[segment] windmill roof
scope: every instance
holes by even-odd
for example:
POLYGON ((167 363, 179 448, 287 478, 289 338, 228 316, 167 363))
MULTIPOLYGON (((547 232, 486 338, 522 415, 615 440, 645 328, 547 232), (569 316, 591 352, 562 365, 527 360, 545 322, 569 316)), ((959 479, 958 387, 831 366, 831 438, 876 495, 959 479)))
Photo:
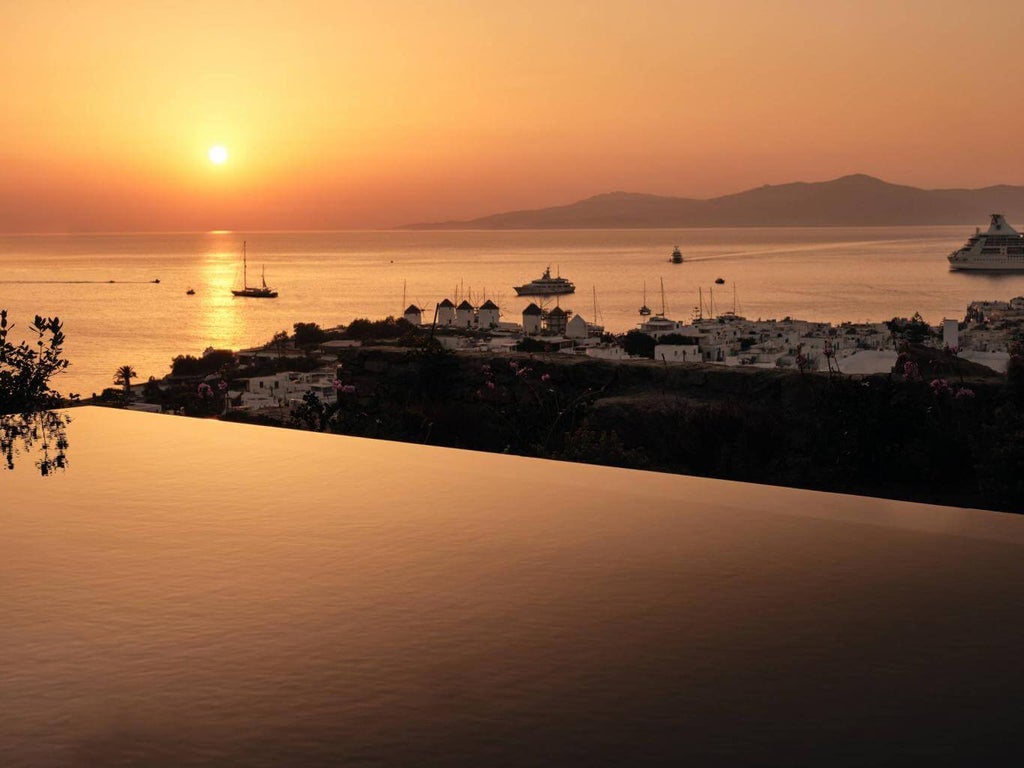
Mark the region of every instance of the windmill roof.
POLYGON ((454 308, 454 304, 448 299, 446 298, 440 302, 438 306, 444 308, 454 308))
POLYGON ((534 303, 530 303, 523 311, 523 315, 541 315, 542 311, 539 306, 534 303))
POLYGON ((405 311, 404 314, 415 313, 422 313, 422 310, 412 303, 405 311))
POLYGON ((462 310, 468 309, 472 310, 473 308, 471 304, 467 300, 463 300, 458 306, 457 308, 462 310))
POLYGON ((498 309, 498 307, 492 300, 487 300, 481 305, 480 309, 498 309))

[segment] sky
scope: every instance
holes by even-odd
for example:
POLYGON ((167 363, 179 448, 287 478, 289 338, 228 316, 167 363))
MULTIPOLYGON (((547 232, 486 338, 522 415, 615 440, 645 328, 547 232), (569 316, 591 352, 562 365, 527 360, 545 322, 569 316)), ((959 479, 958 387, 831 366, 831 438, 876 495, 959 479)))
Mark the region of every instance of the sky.
POLYGON ((1019 53, 1024 24, 1024 4, 1016 0, 813 0, 516 0, 294 0, 284 2, 0 1, 0 232, 158 231, 382 228, 413 222, 464 219, 502 211, 555 205, 617 190, 704 198, 767 184, 824 180, 855 172, 926 188, 1024 184, 1024 58, 1019 53), (227 162, 214 164, 207 154, 214 145, 227 149, 227 162))

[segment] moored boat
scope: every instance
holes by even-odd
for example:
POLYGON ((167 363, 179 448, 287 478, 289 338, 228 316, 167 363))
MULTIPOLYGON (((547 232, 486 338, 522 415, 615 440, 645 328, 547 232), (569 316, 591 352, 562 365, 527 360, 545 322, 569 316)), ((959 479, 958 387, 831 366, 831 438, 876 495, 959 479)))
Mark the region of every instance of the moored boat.
POLYGON ((265 279, 265 267, 261 275, 262 286, 249 286, 247 282, 247 266, 246 243, 243 241, 243 287, 240 289, 232 289, 232 294, 237 297, 260 298, 278 298, 278 292, 267 286, 265 279))
POLYGON ((560 276, 550 277, 550 266, 544 270, 542 277, 520 286, 512 286, 519 296, 545 296, 570 294, 575 292, 575 285, 567 279, 560 276))
POLYGON ((671 263, 676 264, 683 263, 683 256, 678 246, 675 246, 671 254, 670 259, 671 263))

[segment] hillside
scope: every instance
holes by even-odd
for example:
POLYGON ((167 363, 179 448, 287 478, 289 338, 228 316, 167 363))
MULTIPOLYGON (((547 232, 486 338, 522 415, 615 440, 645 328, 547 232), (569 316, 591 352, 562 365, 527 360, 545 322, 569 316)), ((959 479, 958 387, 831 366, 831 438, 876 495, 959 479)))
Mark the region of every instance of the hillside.
POLYGON ((960 224, 982 226, 991 212, 1003 212, 1015 226, 1024 222, 1024 187, 1003 185, 971 190, 967 189, 928 190, 893 184, 860 173, 825 182, 770 185, 706 200, 622 192, 602 194, 564 206, 501 213, 470 220, 408 225, 406 229, 529 229, 787 226, 879 226, 960 224))

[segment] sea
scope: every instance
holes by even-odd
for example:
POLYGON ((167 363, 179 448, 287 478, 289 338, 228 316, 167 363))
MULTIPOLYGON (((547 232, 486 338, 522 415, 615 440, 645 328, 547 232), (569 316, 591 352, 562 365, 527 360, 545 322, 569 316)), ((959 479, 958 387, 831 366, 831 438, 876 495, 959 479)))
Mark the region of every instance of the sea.
POLYGON ((540 277, 545 268, 576 283, 576 294, 559 298, 560 306, 619 333, 636 326, 642 304, 677 320, 733 312, 752 319, 789 317, 818 321, 881 321, 918 312, 930 323, 962 317, 973 300, 1004 300, 1024 294, 1024 274, 977 275, 949 271, 945 257, 973 232, 970 226, 946 227, 665 229, 647 230, 235 232, 0 236, 0 304, 16 327, 12 337, 24 333, 36 314, 62 318, 70 367, 56 382, 59 391, 87 396, 112 385, 116 368, 130 364, 142 379, 165 376, 175 355, 200 355, 206 348, 242 348, 259 344, 302 321, 333 327, 360 318, 399 316, 410 303, 424 308, 427 320, 441 299, 496 302, 504 320, 519 322, 528 300, 517 296, 512 287, 540 277), (248 283, 257 285, 262 273, 280 295, 274 300, 235 298, 230 291, 241 284, 243 242, 248 250, 248 283), (685 263, 670 264, 670 253, 678 244, 685 263))

